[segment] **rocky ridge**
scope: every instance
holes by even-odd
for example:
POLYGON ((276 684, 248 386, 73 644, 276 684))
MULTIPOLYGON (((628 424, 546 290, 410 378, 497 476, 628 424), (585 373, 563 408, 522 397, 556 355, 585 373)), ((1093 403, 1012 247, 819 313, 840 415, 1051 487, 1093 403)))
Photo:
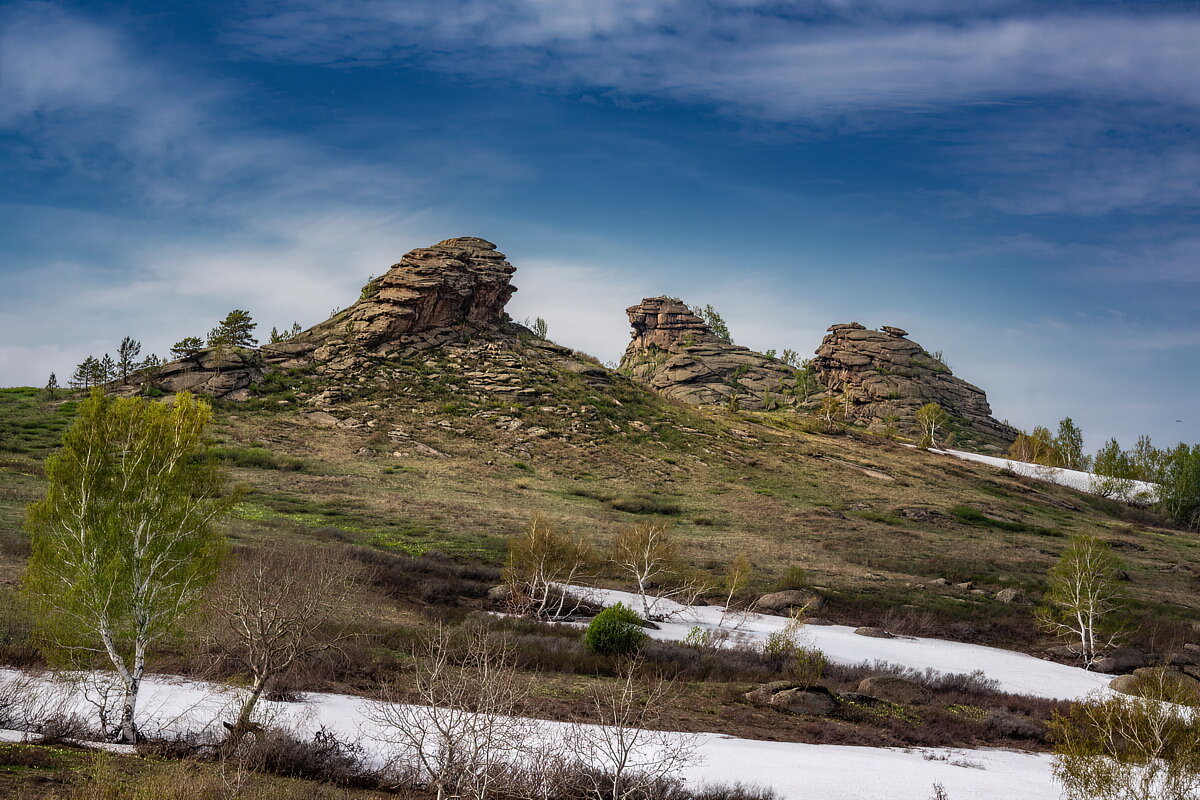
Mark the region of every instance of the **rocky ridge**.
POLYGON ((606 387, 613 377, 603 367, 569 349, 539 338, 507 318, 504 308, 516 289, 509 281, 515 269, 490 241, 474 237, 459 237, 409 252, 383 275, 368 282, 357 302, 325 321, 286 340, 256 348, 205 349, 188 358, 136 374, 120 391, 135 392, 150 387, 164 392, 193 391, 228 400, 247 400, 267 375, 287 373, 316 379, 325 389, 304 399, 317 408, 328 407, 364 388, 436 383, 441 390, 480 402, 499 400, 533 400, 545 393, 538 388, 557 381, 560 373, 575 374, 585 381, 606 387))
POLYGON ((954 375, 948 366, 917 343, 907 338, 907 331, 886 325, 880 330, 871 330, 856 322, 830 326, 812 362, 816 378, 826 392, 841 399, 847 416, 870 429, 883 430, 890 427, 907 432, 916 432, 915 411, 927 403, 936 403, 949 413, 960 436, 978 439, 981 444, 1006 447, 1016 437, 1016 430, 994 419, 984 391, 954 375))
POLYGON ((641 303, 626 309, 632 328, 632 339, 617 370, 663 395, 693 405, 737 403, 738 407, 759 410, 795 405, 795 370, 778 360, 722 340, 679 299, 664 297, 644 298, 641 303))

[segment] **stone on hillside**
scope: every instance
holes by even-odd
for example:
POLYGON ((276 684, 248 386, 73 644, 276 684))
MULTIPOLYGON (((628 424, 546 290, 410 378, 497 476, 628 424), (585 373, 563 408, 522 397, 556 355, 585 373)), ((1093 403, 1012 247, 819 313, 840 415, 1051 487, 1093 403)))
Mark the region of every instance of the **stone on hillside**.
POLYGON ((868 626, 864 626, 854 630, 853 633, 864 637, 890 639, 895 637, 893 634, 881 628, 868 626))
POLYGON ((756 605, 758 609, 774 613, 785 612, 793 608, 801 608, 808 612, 818 611, 825 607, 826 601, 824 597, 814 592, 806 590, 784 590, 764 595, 757 600, 756 605))
POLYGON ((833 714, 837 709, 837 700, 828 689, 818 686, 808 686, 789 681, 776 681, 762 686, 745 694, 745 698, 753 704, 772 708, 783 712, 801 715, 826 716, 833 714))
POLYGON ((1021 590, 1016 588, 1011 587, 1003 589, 996 593, 995 597, 997 601, 1008 604, 1016 603, 1020 601, 1023 596, 1021 590))
POLYGON ((913 704, 929 702, 932 698, 932 693, 928 688, 907 679, 886 675, 880 675, 863 678, 857 686, 857 692, 881 699, 902 704, 913 704))
POLYGON ((1146 666, 1151 662, 1149 656, 1139 648, 1130 646, 1116 648, 1108 653, 1093 664, 1093 669, 1098 672, 1113 674, 1129 673, 1146 666))
POLYGON ((819 384, 846 404, 846 413, 860 424, 880 431, 894 424, 902 431, 916 434, 915 411, 928 403, 936 403, 949 413, 963 429, 962 434, 999 448, 1007 448, 1018 431, 995 420, 982 390, 954 376, 948 367, 906 336, 908 332, 888 326, 879 331, 867 329, 857 323, 833 325, 816 352, 813 365, 819 384))
POLYGON ((626 310, 632 327, 632 339, 622 359, 619 370, 663 395, 693 405, 725 404, 735 397, 740 408, 765 409, 796 404, 794 370, 777 359, 723 341, 680 300, 666 297, 647 298, 626 310))

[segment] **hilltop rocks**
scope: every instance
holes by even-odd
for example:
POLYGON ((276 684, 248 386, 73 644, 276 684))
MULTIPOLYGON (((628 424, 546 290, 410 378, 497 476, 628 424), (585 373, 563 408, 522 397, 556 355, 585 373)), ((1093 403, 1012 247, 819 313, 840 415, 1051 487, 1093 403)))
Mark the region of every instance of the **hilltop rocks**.
POLYGON ((794 404, 794 370, 776 359, 724 341, 679 299, 656 296, 626 310, 633 328, 632 339, 622 359, 619 370, 661 394, 694 405, 727 403, 733 398, 744 408, 761 409, 794 404))
POLYGON ((814 592, 806 590, 783 590, 763 595, 757 600, 755 607, 763 611, 774 614, 778 614, 787 612, 794 608, 800 608, 806 612, 816 612, 824 608, 826 604, 825 598, 814 592))
POLYGON ((828 716, 837 711, 837 700, 829 690, 820 686, 811 686, 789 681, 777 681, 759 687, 743 695, 752 704, 775 709, 782 712, 801 715, 828 716))
MULTIPOLYGON (((390 352, 424 340, 435 341, 458 328, 483 329, 494 326, 504 318, 505 305, 516 290, 510 283, 514 268, 490 241, 474 237, 447 239, 433 246, 412 250, 380 277, 372 280, 363 291, 363 296, 349 308, 297 338, 297 345, 331 336, 350 338, 362 348, 378 352, 390 352)), ((281 350, 297 349, 290 344, 281 350)))
POLYGON ((813 365, 818 382, 845 403, 847 414, 859 423, 878 430, 892 426, 908 432, 916 432, 915 411, 927 403, 936 403, 949 413, 963 435, 997 446, 1007 446, 1015 437, 1017 431, 993 419, 985 393, 980 389, 956 377, 944 363, 907 337, 907 331, 886 325, 882 330, 869 330, 859 323, 832 325, 816 352, 813 365))

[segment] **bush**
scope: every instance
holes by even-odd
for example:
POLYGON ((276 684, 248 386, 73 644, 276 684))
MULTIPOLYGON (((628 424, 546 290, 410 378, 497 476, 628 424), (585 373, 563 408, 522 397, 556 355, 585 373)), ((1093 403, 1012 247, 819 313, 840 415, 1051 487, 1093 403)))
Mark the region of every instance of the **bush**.
POLYGON ((640 626, 640 620, 634 612, 620 603, 600 612, 591 622, 586 631, 584 639, 590 649, 602 655, 628 655, 637 651, 645 641, 647 636, 640 626))
POLYGON ((256 446, 249 447, 227 446, 213 447, 212 453, 218 458, 225 462, 237 467, 289 471, 306 471, 307 463, 301 458, 277 454, 265 448, 256 446))
POLYGON ((682 509, 678 504, 658 498, 648 496, 644 497, 611 500, 608 504, 611 508, 626 513, 644 515, 660 514, 670 516, 682 514, 682 509))
POLYGON ((787 570, 775 584, 773 588, 774 591, 799 590, 807 588, 808 584, 808 579, 806 571, 802 567, 793 565, 787 570))

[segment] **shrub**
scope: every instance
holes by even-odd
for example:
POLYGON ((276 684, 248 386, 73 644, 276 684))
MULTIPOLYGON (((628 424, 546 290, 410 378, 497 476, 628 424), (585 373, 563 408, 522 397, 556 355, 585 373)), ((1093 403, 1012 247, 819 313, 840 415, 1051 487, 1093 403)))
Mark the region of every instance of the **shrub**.
POLYGON ((808 580, 806 571, 800 566, 792 565, 774 585, 774 591, 794 590, 805 589, 808 585, 808 580))
POLYGON ((213 448, 212 453, 225 462, 237 467, 289 471, 304 471, 308 465, 303 459, 295 457, 277 454, 265 448, 256 446, 248 447, 222 446, 213 448))
POLYGON ((795 651, 795 655, 791 665, 792 671, 796 677, 797 681, 809 686, 817 685, 824 676, 825 670, 828 665, 828 660, 822 651, 816 648, 798 647, 795 651))
POLYGON ((637 651, 645 641, 647 636, 640 626, 640 620, 634 612, 622 604, 617 604, 600 612, 591 622, 586 631, 584 639, 589 648, 595 652, 604 655, 628 655, 637 651))
POLYGON ((641 497, 637 498, 617 499, 609 502, 609 506, 616 510, 632 514, 658 514, 672 516, 682 514, 682 509, 678 504, 653 497, 641 497))

